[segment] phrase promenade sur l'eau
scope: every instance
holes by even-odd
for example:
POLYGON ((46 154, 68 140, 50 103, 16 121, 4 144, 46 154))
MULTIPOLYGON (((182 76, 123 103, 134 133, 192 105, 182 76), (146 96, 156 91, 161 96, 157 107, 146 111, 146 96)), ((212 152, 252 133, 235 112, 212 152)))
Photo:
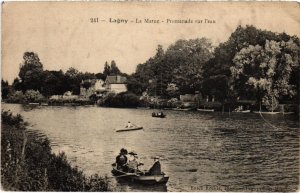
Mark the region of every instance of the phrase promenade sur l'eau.
POLYGON ((134 23, 155 23, 157 24, 162 23, 166 23, 170 24, 175 23, 188 23, 186 24, 193 23, 197 23, 202 24, 200 23, 207 24, 213 24, 217 22, 213 19, 189 19, 191 18, 185 19, 166 19, 160 20, 162 19, 157 19, 143 18, 145 19, 136 18, 135 20, 131 20, 122 18, 109 18, 108 22, 111 23, 121 24, 134 23))

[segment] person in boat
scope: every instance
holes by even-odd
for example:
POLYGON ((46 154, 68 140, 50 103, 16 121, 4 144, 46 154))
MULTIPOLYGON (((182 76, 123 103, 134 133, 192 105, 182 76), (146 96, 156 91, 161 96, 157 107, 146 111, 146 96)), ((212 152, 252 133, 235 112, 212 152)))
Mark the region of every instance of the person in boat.
POLYGON ((128 159, 126 155, 127 155, 128 151, 126 149, 122 148, 120 151, 119 155, 116 157, 116 161, 117 169, 119 170, 126 171, 128 167, 127 168, 127 163, 128 159))
POLYGON ((135 173, 136 173, 140 170, 139 169, 138 167, 142 165, 144 165, 138 161, 138 156, 136 152, 133 151, 128 154, 131 155, 129 160, 128 163, 128 172, 135 173))
POLYGON ((161 165, 159 161, 159 157, 157 156, 155 156, 154 159, 154 163, 153 165, 146 174, 147 175, 160 175, 162 174, 161 169, 161 165))
POLYGON ((129 120, 126 126, 126 128, 130 128, 133 127, 133 126, 129 120))

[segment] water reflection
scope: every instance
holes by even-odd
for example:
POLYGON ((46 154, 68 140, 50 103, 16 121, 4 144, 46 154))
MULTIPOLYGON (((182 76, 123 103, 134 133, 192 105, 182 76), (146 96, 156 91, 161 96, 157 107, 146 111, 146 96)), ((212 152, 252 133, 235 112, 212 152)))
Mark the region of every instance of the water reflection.
POLYGON ((170 176, 167 186, 149 187, 126 182, 121 182, 112 178, 117 191, 217 191, 219 187, 226 187, 228 191, 259 190, 268 191, 287 186, 284 191, 294 191, 298 188, 299 170, 299 122, 296 116, 277 115, 271 116, 264 115, 266 122, 257 114, 232 114, 191 112, 167 111, 167 118, 163 119, 151 118, 152 110, 100 108, 95 106, 91 107, 50 107, 25 108, 20 105, 2 104, 2 108, 11 110, 24 116, 26 121, 33 125, 30 130, 49 138, 52 148, 55 153, 64 151, 73 165, 78 165, 87 175, 97 173, 101 175, 111 176, 111 166, 122 147, 126 147, 129 151, 134 150, 139 154, 139 160, 145 164, 143 169, 149 169, 153 163, 152 157, 157 155, 161 157, 162 170, 170 176), (144 130, 120 133, 115 132, 116 128, 123 127, 128 121, 143 126, 144 130), (201 188, 210 186, 209 190, 201 188))
POLYGON ((163 184, 151 185, 145 185, 139 184, 132 182, 129 181, 124 179, 117 179, 116 191, 125 192, 131 191, 135 192, 136 191, 153 192, 167 192, 167 185, 163 184))

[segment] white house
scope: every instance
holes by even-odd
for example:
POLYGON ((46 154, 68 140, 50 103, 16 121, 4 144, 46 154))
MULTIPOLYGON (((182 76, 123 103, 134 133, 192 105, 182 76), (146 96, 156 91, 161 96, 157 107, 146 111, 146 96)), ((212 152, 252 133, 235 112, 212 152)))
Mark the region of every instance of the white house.
POLYGON ((117 93, 126 92, 127 90, 126 77, 120 76, 121 75, 117 75, 115 76, 107 76, 105 81, 106 89, 107 91, 117 93))
POLYGON ((80 95, 85 97, 87 98, 94 94, 98 95, 106 90, 105 83, 102 79, 89 79, 81 82, 80 87, 80 95))

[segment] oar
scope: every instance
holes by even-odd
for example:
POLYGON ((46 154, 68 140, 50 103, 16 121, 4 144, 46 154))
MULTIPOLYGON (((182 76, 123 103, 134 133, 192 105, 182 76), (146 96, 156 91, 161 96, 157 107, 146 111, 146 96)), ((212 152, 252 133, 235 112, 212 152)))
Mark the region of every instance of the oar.
POLYGON ((137 175, 134 173, 130 173, 126 174, 117 176, 108 177, 111 178, 116 178, 123 177, 137 175))

